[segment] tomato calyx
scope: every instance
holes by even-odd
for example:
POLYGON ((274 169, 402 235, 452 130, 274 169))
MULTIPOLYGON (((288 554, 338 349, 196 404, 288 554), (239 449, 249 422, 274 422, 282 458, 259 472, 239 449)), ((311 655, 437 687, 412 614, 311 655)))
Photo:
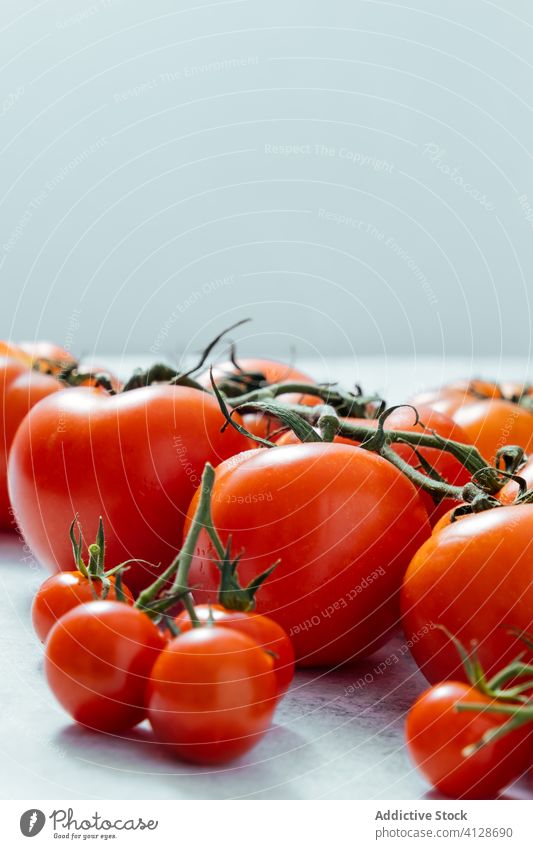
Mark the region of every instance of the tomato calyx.
POLYGON ((113 379, 109 372, 98 370, 85 370, 79 368, 79 363, 75 361, 72 363, 64 364, 60 371, 56 375, 58 379, 67 386, 74 387, 91 385, 95 387, 104 389, 109 395, 116 395, 116 390, 113 384, 113 379))
POLYGON ((126 566, 122 564, 106 572, 104 567, 105 555, 105 537, 102 517, 99 518, 99 524, 95 542, 88 546, 88 559, 85 563, 83 556, 83 539, 80 525, 76 515, 71 524, 69 532, 76 569, 91 583, 95 598, 105 600, 111 587, 110 577, 114 575, 117 598, 120 602, 126 600, 121 586, 122 573, 126 566), (97 593, 94 587, 94 581, 99 581, 101 588, 101 593, 97 593), (76 536, 76 529, 79 534, 76 536))
MULTIPOLYGON (((458 712, 496 713, 508 716, 507 722, 486 731, 482 738, 464 749, 462 753, 464 757, 471 756, 485 746, 507 735, 516 729, 533 721, 533 665, 523 662, 524 650, 506 666, 488 680, 478 657, 476 641, 472 641, 470 652, 466 650, 462 643, 443 626, 437 625, 453 643, 460 656, 465 673, 472 688, 493 700, 491 704, 458 701, 454 709, 458 712)), ((533 650, 533 637, 510 627, 509 632, 523 641, 529 649, 533 650)))
POLYGON ((95 542, 87 546, 88 556, 87 562, 83 557, 83 539, 80 525, 76 515, 70 526, 69 532, 76 569, 89 581, 96 600, 106 600, 112 584, 110 578, 114 577, 113 584, 117 601, 126 602, 127 600, 122 587, 123 572, 127 570, 131 563, 144 563, 151 566, 154 565, 138 558, 131 558, 108 570, 105 569, 105 536, 102 516, 100 518, 95 542), (95 589, 95 582, 101 589, 100 593, 95 589))
POLYGON ((231 552, 232 541, 231 534, 228 538, 223 557, 218 560, 214 561, 220 572, 220 582, 218 596, 218 601, 220 605, 229 610, 249 612, 255 608, 255 594, 260 587, 268 578, 281 561, 277 560, 267 569, 251 580, 246 587, 241 587, 237 574, 237 570, 243 551, 233 558, 231 552))
POLYGON ((164 384, 194 388, 203 392, 207 391, 200 384, 190 377, 163 363, 155 363, 147 369, 136 368, 123 387, 121 392, 126 392, 155 384, 164 384))

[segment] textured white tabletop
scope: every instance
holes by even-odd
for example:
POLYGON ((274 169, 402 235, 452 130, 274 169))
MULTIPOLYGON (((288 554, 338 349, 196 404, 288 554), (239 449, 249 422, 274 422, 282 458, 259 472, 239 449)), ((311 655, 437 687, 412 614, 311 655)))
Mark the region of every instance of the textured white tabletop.
MULTIPOLYGON (((425 685, 409 655, 401 651, 402 639, 400 634, 372 658, 350 668, 328 672, 316 670, 297 673, 293 687, 278 710, 274 726, 256 749, 229 767, 217 770, 191 767, 173 760, 151 740, 146 726, 141 724, 127 739, 95 734, 73 724, 55 701, 43 681, 42 648, 32 630, 29 616, 32 594, 46 575, 16 536, 0 535, 0 590, 2 594, 2 624, 0 628, 0 702, 3 720, 0 724, 0 796, 5 799, 57 799, 106 798, 141 799, 249 798, 418 799, 431 792, 409 763, 403 744, 403 722, 406 710, 425 685), (389 657, 386 673, 380 672, 380 662, 389 657)), ((321 379, 333 379, 333 373, 347 384, 360 380, 366 389, 382 391, 395 404, 417 388, 435 384, 446 378, 482 374, 500 377, 526 377, 526 363, 483 361, 472 364, 464 360, 360 360, 355 369, 345 361, 318 364, 303 363, 321 379)), ((533 797, 532 787, 524 780, 507 793, 513 798, 533 797)))

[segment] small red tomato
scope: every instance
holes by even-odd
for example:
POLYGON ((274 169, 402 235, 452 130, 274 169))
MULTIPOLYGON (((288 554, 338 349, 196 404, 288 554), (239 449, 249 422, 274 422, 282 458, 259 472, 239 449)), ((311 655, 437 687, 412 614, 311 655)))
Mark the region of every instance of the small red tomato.
POLYGON ((153 665, 166 643, 165 639, 154 623, 140 610, 123 603, 114 601, 94 601, 72 608, 53 626, 48 638, 45 651, 45 672, 50 688, 63 707, 76 721, 93 729, 111 733, 124 731, 142 721, 146 717, 145 696, 147 680, 153 665))
POLYGON ((525 771, 530 761, 531 749, 526 743, 531 732, 527 724, 471 753, 465 753, 465 749, 479 742, 485 733, 497 728, 507 721, 509 715, 485 711, 457 711, 457 704, 472 703, 494 706, 495 701, 464 683, 448 681, 431 688, 421 695, 409 712, 406 724, 406 736, 409 753, 416 766, 429 782, 443 793, 454 798, 491 798, 525 771))
POLYGON ((272 657, 253 640, 244 634, 225 627, 200 627, 174 638, 161 653, 152 670, 147 691, 148 716, 157 739, 168 745, 175 754, 187 761, 204 764, 222 763, 241 755, 253 747, 264 734, 270 725, 277 699, 277 689, 272 657))
MULTIPOLYGON (((208 623, 211 615, 215 625, 226 627, 247 635, 257 642, 262 649, 273 654, 273 668, 277 681, 278 696, 283 697, 294 677, 294 666, 295 658, 292 644, 287 634, 280 625, 268 617, 252 612, 236 611, 228 610, 220 605, 216 604, 211 606, 207 605, 199 605, 195 607, 196 615, 203 624, 208 623)), ((175 620, 182 633, 192 630, 192 622, 187 612, 183 611, 175 620)))
MULTIPOLYGON (((49 632, 58 620, 71 609, 81 604, 100 599, 102 595, 102 581, 96 577, 91 580, 78 570, 70 572, 60 572, 46 579, 37 592, 33 600, 31 614, 34 629, 41 642, 45 642, 49 632)), ((109 578, 111 584, 106 599, 110 601, 117 600, 115 589, 115 575, 109 578)), ((122 583, 122 590, 127 603, 133 604, 133 596, 128 588, 122 583)))

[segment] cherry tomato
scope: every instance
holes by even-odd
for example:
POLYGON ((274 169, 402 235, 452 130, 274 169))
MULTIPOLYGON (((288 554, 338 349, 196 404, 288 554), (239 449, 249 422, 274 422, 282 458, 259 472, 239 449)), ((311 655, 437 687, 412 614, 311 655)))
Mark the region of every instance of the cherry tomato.
MULTIPOLYGON (((276 677, 278 697, 283 697, 294 677, 294 652, 291 641, 281 626, 268 617, 252 612, 234 611, 228 610, 220 605, 216 604, 212 606, 206 605, 199 605, 195 607, 197 618, 204 624, 209 622, 212 616, 215 625, 229 628, 247 635, 257 642, 263 650, 273 653, 273 670, 276 677)), ((187 612, 183 611, 175 620, 182 633, 189 631, 192 627, 192 622, 187 612)))
MULTIPOLYGON (((45 642, 49 632, 58 619, 71 609, 81 604, 102 598, 103 589, 101 579, 90 579, 77 570, 70 572, 61 572, 51 576, 45 580, 34 597, 31 611, 33 627, 41 642, 45 642)), ((109 601, 117 599, 115 588, 115 575, 109 578, 111 584, 106 597, 109 601)), ((122 583, 122 591, 127 603, 133 603, 133 596, 128 588, 122 583)))
MULTIPOLYGON (((462 429, 449 417, 431 408, 421 406, 417 407, 420 420, 415 426, 415 412, 408 406, 402 406, 394 410, 386 420, 385 428, 410 432, 435 432, 442 437, 458 442, 469 443, 469 439, 462 429)), ((438 473, 447 483, 457 486, 462 486, 470 481, 471 476, 467 469, 449 452, 435 448, 417 448, 420 454, 438 473)), ((428 513, 432 525, 452 507, 456 507, 459 503, 452 499, 444 499, 437 504, 429 493, 420 489, 420 494, 428 513)), ((401 458, 415 468, 420 468, 420 461, 415 452, 408 444, 394 443, 392 447, 401 458)), ((297 444, 299 440, 292 431, 283 435, 276 441, 276 445, 297 444)), ((377 420, 355 419, 347 419, 355 424, 362 424, 376 428, 377 420)), ((334 441, 343 444, 358 445, 359 443, 341 436, 336 436, 334 441)))
POLYGON ((494 705, 494 700, 461 682, 447 681, 428 690, 419 697, 408 714, 406 725, 407 746, 413 762, 429 782, 444 794, 454 798, 491 798, 525 771, 530 761, 531 749, 526 743, 531 733, 527 726, 517 729, 472 753, 465 755, 464 749, 477 743, 485 733, 499 727, 508 719, 507 715, 490 712, 459 712, 455 707, 460 704, 494 705))
POLYGON ((63 707, 76 721, 93 729, 116 734, 132 727, 146 717, 145 698, 147 679, 160 652, 167 642, 151 620, 138 609, 117 601, 93 601, 73 608, 58 620, 49 633, 45 651, 45 672, 50 688, 63 707))
MULTIPOLYGON (((407 563, 430 531, 427 513, 414 487, 393 465, 377 455, 355 447, 336 444, 304 443, 267 449, 257 449, 218 466, 212 497, 213 522, 223 539, 231 533, 234 552, 244 551, 239 564, 239 577, 244 586, 280 557, 281 563, 256 593, 256 611, 277 621, 291 638, 297 660, 304 665, 331 665, 370 653, 386 641, 398 617, 398 591, 407 563)), ((192 565, 189 581, 199 602, 216 603, 219 578, 214 551, 202 533, 192 565)), ((188 517, 189 523, 197 503, 193 498, 188 517)))
POLYGON ((452 642, 436 625, 443 625, 469 649, 472 640, 478 640, 478 653, 483 667, 489 677, 524 650, 524 645, 508 632, 511 625, 523 633, 533 631, 533 569, 531 559, 531 541, 533 537, 533 504, 497 508, 473 515, 466 516, 435 534, 416 553, 405 575, 402 591, 403 626, 415 659, 430 683, 464 678, 460 660, 452 642))
POLYGON ((18 430, 10 455, 9 470, 10 495, 24 537, 39 560, 52 571, 71 569, 72 556, 68 532, 73 513, 77 513, 87 539, 95 539, 100 515, 106 528, 106 562, 109 568, 134 557, 154 563, 156 570, 140 563, 132 564, 128 572, 128 586, 135 595, 171 561, 179 548, 185 515, 194 490, 199 485, 205 461, 215 464, 249 446, 249 441, 231 428, 221 433, 222 416, 215 398, 199 390, 159 385, 135 390, 114 396, 88 388, 73 388, 44 400, 30 412, 18 430))
POLYGON ((269 727, 276 704, 277 692, 272 658, 249 636, 225 627, 199 627, 173 639, 161 653, 152 670, 147 691, 148 716, 157 739, 166 744, 172 752, 185 760, 202 764, 219 764, 242 755, 256 744, 269 727))
POLYGON ((43 398, 62 389, 61 384, 53 377, 30 370, 19 360, 0 358, 0 396, 2 407, 2 413, 0 421, 0 529, 14 529, 15 523, 8 494, 7 471, 8 455, 17 429, 29 410, 43 398))
POLYGON ((519 445, 527 452, 533 451, 533 414, 523 407, 508 401, 493 399, 469 404, 463 408, 458 409, 454 414, 454 419, 462 428, 467 435, 470 442, 474 444, 482 455, 492 466, 495 462, 495 455, 498 449, 508 445, 519 445))

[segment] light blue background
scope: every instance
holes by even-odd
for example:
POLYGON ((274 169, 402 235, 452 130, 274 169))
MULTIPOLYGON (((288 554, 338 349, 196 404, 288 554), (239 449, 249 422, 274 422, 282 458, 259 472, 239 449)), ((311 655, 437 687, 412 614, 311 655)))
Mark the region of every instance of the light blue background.
POLYGON ((221 328, 247 315, 255 320, 238 334, 244 351, 269 351, 286 356, 294 345, 301 357, 358 354, 530 355, 533 250, 533 9, 528 1, 440 0, 393 2, 346 0, 238 0, 234 2, 90 0, 3 0, 0 9, 0 273, 1 277, 0 336, 16 338, 52 337, 77 353, 151 351, 158 359, 197 349, 221 328))

